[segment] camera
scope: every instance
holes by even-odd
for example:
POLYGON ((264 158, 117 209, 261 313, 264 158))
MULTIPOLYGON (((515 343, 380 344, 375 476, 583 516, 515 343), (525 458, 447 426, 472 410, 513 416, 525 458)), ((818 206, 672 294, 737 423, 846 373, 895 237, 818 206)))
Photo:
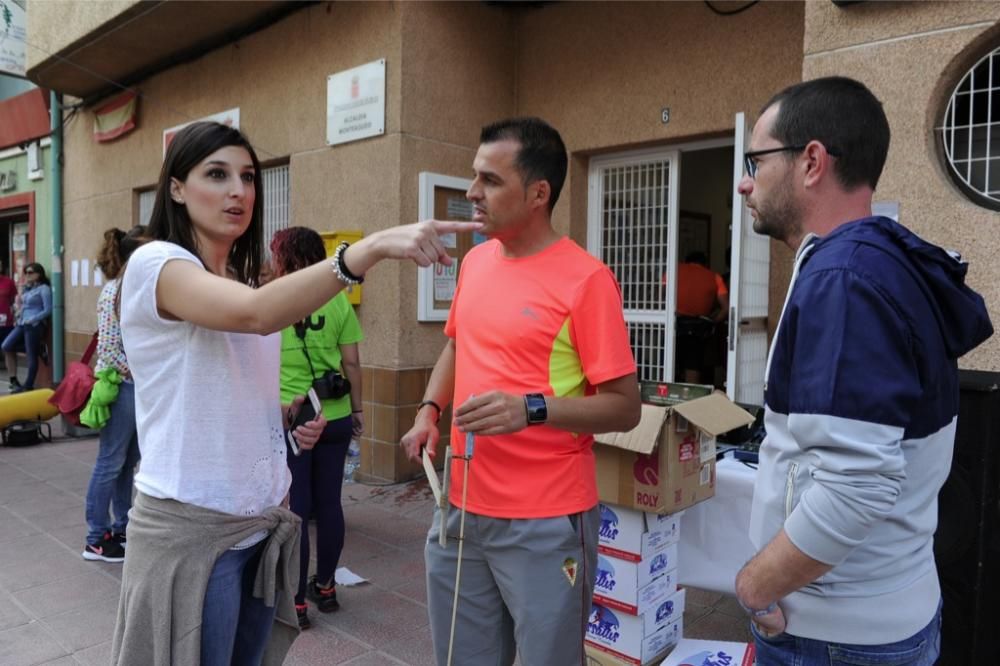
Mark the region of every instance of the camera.
POLYGON ((339 399, 349 394, 351 390, 351 384, 349 380, 336 370, 331 369, 323 373, 323 375, 314 379, 312 383, 312 387, 315 391, 317 396, 322 400, 335 399, 339 399))

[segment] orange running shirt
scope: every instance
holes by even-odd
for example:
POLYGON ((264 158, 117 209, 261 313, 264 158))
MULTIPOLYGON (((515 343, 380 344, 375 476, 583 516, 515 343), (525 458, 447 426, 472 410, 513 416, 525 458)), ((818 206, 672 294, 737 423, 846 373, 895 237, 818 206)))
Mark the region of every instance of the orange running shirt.
POLYGON ((721 297, 729 294, 721 277, 710 269, 695 263, 684 262, 679 264, 677 270, 677 282, 678 286, 676 310, 678 314, 690 316, 710 316, 715 309, 717 296, 721 297))
MULTIPOLYGON (((472 248, 463 261, 445 333, 455 339, 456 361, 453 406, 461 405, 469 396, 497 390, 515 394, 540 393, 553 397, 593 395, 596 385, 636 371, 623 314, 620 290, 610 269, 566 237, 536 255, 522 258, 505 258, 500 242, 492 240, 472 248)), ((598 503, 592 435, 566 432, 543 424, 505 435, 476 437, 466 507, 473 513, 498 518, 540 518, 566 515, 590 509, 598 503)), ((462 505, 463 461, 454 459, 451 468, 450 501, 456 506, 462 505)), ((458 455, 464 454, 465 436, 452 426, 451 449, 458 455)))

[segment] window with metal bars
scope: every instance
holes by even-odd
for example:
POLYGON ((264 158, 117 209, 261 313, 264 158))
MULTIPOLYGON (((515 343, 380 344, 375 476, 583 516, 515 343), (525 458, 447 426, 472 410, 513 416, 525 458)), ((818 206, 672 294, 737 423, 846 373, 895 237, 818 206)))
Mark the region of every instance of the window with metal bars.
POLYGON ((599 207, 599 226, 592 248, 614 273, 622 289, 624 313, 640 380, 663 381, 669 377, 670 367, 668 353, 673 347, 671 332, 673 316, 668 302, 667 281, 669 244, 669 221, 671 162, 669 158, 648 158, 627 162, 616 161, 607 165, 597 165, 590 184, 599 191, 592 203, 599 207))
POLYGON ((289 165, 282 165, 262 170, 263 184, 263 225, 264 229, 263 240, 265 257, 270 258, 270 244, 275 231, 289 227, 290 211, 290 188, 289 165))
POLYGON ((996 210, 1000 210, 1000 47, 985 56, 970 69, 961 80, 950 98, 945 111, 941 132, 942 145, 952 177, 961 190, 975 203, 996 210))

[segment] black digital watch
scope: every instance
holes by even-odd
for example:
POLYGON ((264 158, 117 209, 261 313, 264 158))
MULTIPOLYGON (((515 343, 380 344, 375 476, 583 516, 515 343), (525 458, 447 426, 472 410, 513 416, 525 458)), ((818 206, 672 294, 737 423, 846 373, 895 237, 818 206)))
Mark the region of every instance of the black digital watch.
POLYGON ((524 395, 525 407, 528 425, 540 425, 546 423, 548 417, 547 406, 544 395, 539 393, 533 393, 524 395))

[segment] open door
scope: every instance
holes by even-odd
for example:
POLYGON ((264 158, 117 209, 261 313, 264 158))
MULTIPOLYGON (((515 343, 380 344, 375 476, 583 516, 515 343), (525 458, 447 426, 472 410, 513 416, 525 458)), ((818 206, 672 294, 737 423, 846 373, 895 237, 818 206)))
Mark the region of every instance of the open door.
POLYGON ((678 177, 680 155, 677 150, 647 150, 625 155, 595 158, 590 164, 588 215, 588 250, 603 261, 614 273, 622 290, 624 316, 637 366, 638 379, 648 381, 672 381, 674 370, 674 324, 677 233, 678 221, 678 177))
POLYGON ((727 378, 726 385, 728 397, 733 401, 763 406, 764 388, 764 376, 767 354, 767 328, 770 246, 770 239, 753 231, 750 213, 737 189, 743 174, 743 154, 749 142, 749 133, 743 112, 735 114, 735 142, 733 175, 732 240, 727 378))

